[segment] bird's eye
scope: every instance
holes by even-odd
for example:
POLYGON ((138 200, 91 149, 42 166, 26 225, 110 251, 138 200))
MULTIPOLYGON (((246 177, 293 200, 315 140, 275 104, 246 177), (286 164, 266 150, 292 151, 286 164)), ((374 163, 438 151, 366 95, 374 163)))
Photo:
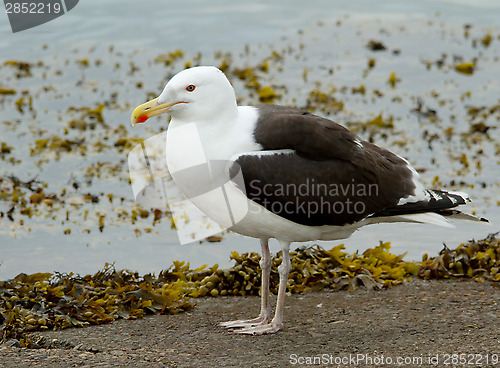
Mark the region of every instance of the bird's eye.
POLYGON ((195 85, 191 85, 193 84, 189 85, 186 87, 186 91, 191 92, 193 92, 195 89, 196 88, 195 85))

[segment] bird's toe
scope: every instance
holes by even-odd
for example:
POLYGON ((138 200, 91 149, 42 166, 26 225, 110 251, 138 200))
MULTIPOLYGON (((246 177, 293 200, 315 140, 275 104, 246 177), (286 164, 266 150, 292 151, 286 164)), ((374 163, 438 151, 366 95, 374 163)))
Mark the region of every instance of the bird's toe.
POLYGON ((245 328, 255 326, 264 325, 269 323, 269 318, 260 316, 258 317, 253 319, 247 320, 239 320, 223 322, 219 323, 219 326, 226 328, 245 328))
POLYGON ((257 335, 270 334, 275 333, 279 331, 283 328, 282 324, 269 323, 267 324, 261 324, 263 325, 245 327, 237 330, 231 331, 233 333, 242 334, 253 335, 257 335))

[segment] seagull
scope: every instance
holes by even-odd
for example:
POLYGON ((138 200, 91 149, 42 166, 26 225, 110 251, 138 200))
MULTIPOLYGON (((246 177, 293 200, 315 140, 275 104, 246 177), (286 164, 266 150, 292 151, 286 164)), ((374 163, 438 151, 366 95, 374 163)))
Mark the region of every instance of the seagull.
POLYGON ((146 122, 149 118, 164 113, 171 116, 166 135, 166 161, 173 180, 183 194, 209 218, 234 232, 259 239, 262 251, 260 266, 262 271, 261 286, 261 307, 259 316, 253 319, 224 322, 222 326, 235 333, 257 335, 273 333, 283 329, 284 304, 290 265, 289 249, 292 242, 345 239, 362 226, 379 223, 396 222, 428 223, 453 228, 448 218, 488 221, 459 212, 455 207, 471 202, 467 193, 427 189, 420 183, 417 171, 402 157, 361 138, 341 125, 303 109, 269 104, 254 106, 238 106, 234 89, 223 72, 214 66, 199 66, 183 70, 170 79, 158 97, 137 107, 132 114, 132 125, 146 122), (282 261, 279 267, 279 284, 274 317, 271 309, 269 291, 271 257, 268 243, 271 238, 278 239, 282 253, 282 261), (225 164, 211 165, 205 176, 194 169, 204 162, 221 162, 225 164), (222 194, 214 189, 226 182, 222 194))

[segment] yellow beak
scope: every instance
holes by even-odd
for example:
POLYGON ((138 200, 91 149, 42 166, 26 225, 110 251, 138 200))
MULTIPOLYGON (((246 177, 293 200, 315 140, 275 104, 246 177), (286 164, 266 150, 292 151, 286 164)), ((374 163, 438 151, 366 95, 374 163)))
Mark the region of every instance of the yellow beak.
POLYGON ((137 107, 133 112, 131 117, 131 121, 132 127, 139 123, 143 123, 147 120, 152 117, 166 112, 171 107, 182 102, 173 102, 158 104, 158 98, 156 98, 137 107))

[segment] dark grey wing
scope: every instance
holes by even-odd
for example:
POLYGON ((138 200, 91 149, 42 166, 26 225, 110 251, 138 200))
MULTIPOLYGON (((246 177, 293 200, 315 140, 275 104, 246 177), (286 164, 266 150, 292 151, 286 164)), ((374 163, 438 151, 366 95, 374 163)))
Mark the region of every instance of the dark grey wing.
POLYGON ((240 154, 235 160, 234 171, 238 166, 243 174, 246 196, 272 212, 297 223, 313 226, 350 224, 368 217, 399 215, 440 210, 457 206, 464 203, 464 199, 443 196, 439 199, 429 191, 425 191, 417 181, 418 175, 408 162, 399 156, 362 139, 344 127, 332 121, 312 114, 305 110, 273 105, 263 105, 258 108, 259 116, 254 133, 255 140, 263 146, 263 151, 240 154), (405 197, 410 199, 401 202, 405 197))
POLYGON ((351 162, 335 159, 321 161, 309 160, 292 151, 277 152, 259 152, 240 155, 235 161, 230 175, 234 176, 240 169, 244 180, 244 190, 248 198, 276 214, 296 223, 311 226, 334 225, 338 226, 353 223, 383 210, 397 205, 401 196, 395 188, 395 181, 384 180, 380 172, 362 170, 351 162))

